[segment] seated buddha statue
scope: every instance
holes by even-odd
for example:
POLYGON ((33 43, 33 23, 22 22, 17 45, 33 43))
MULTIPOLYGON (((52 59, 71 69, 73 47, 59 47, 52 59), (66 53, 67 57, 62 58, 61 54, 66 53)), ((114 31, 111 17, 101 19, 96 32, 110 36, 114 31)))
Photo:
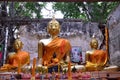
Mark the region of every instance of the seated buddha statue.
POLYGON ((55 66, 60 62, 65 62, 70 61, 70 53, 69 55, 71 48, 70 42, 66 39, 62 38, 61 38, 57 35, 59 35, 61 26, 60 25, 58 21, 53 17, 53 19, 49 22, 47 27, 47 31, 50 35, 50 38, 46 39, 41 39, 38 43, 38 58, 42 65, 42 66, 46 66, 51 67, 55 66))
POLYGON ((17 68, 20 63, 21 67, 23 67, 29 64, 30 62, 30 56, 28 52, 22 50, 23 44, 21 40, 20 39, 16 39, 14 43, 14 46, 15 52, 12 52, 8 54, 7 63, 8 64, 4 64, 0 69, 1 70, 9 70, 13 68, 17 68))
POLYGON ((98 49, 98 42, 96 38, 95 37, 93 38, 92 39, 90 43, 91 48, 92 50, 86 52, 85 58, 86 62, 85 67, 86 71, 90 71, 103 70, 106 64, 108 59, 108 55, 106 51, 102 50, 98 50, 97 47, 98 49))

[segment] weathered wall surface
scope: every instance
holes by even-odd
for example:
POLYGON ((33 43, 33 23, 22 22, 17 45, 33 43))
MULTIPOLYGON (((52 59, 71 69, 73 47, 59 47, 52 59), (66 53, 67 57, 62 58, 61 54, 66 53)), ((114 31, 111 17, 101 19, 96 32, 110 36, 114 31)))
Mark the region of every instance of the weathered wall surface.
POLYGON ((110 56, 110 60, 111 64, 117 65, 120 66, 120 5, 109 15, 108 20, 109 34, 110 41, 109 42, 109 48, 110 46, 109 50, 110 56))
MULTIPOLYGON (((103 35, 102 34, 98 28, 98 24, 97 23, 85 22, 62 22, 61 24, 61 28, 62 28, 61 32, 59 36, 65 38, 69 40, 72 46, 80 46, 82 50, 83 58, 83 62, 84 60, 84 56, 86 51, 89 50, 90 50, 89 41, 90 43, 91 38, 94 33, 96 34, 96 38, 97 38, 99 42, 99 46, 100 45, 103 39, 103 35)), ((40 24, 32 25, 22 26, 20 29, 21 34, 21 38, 19 38, 23 41, 24 45, 23 50, 25 50, 29 52, 30 52, 31 56, 31 60, 33 57, 37 57, 38 44, 37 46, 39 40, 43 38, 47 38, 45 37, 49 35, 47 34, 46 30, 46 27, 47 23, 38 23, 40 24)))

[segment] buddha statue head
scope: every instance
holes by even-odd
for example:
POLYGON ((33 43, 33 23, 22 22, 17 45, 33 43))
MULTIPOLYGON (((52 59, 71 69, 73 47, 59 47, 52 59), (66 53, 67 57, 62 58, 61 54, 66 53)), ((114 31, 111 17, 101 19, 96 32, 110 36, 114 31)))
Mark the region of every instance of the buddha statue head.
POLYGON ((54 19, 56 18, 54 16, 53 19, 49 22, 47 27, 47 31, 51 36, 55 36, 59 34, 60 30, 60 25, 58 21, 54 19))
POLYGON ((22 49, 23 45, 22 41, 20 39, 16 39, 13 46, 15 47, 13 48, 17 51, 22 49))
POLYGON ((93 49, 97 49, 98 47, 98 40, 94 37, 93 37, 90 43, 91 48, 93 49))

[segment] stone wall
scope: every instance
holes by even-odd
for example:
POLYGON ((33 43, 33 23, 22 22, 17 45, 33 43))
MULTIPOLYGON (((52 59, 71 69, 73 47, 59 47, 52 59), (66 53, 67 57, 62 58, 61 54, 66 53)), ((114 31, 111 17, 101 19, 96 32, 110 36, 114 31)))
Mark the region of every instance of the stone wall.
POLYGON ((108 17, 108 21, 109 33, 109 37, 110 41, 109 42, 109 46, 110 60, 111 64, 120 66, 120 4, 108 17))

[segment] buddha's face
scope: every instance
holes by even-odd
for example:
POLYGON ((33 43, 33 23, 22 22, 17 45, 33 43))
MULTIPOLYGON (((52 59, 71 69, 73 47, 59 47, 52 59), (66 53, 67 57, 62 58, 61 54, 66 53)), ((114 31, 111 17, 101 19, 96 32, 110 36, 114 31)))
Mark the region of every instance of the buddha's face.
POLYGON ((53 20, 49 22, 47 29, 48 33, 53 36, 58 35, 60 31, 60 26, 58 21, 54 20, 53 20))
POLYGON ((16 39, 18 40, 15 40, 14 44, 14 48, 17 50, 22 49, 23 44, 20 40, 16 39))
POLYGON ((92 41, 90 43, 91 48, 93 49, 97 49, 98 47, 98 41, 96 39, 92 39, 92 41))

